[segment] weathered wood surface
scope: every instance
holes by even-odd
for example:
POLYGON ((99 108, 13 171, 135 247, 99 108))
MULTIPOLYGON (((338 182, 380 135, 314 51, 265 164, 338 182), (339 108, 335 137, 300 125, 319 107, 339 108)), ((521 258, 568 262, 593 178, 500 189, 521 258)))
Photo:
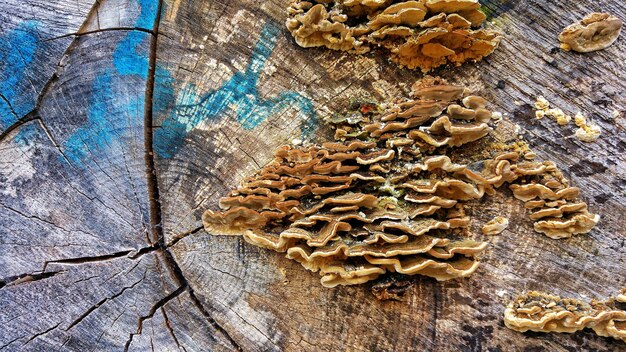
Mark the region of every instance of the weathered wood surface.
POLYGON ((253 247, 234 237, 214 237, 200 229, 200 215, 245 176, 271 159, 274 148, 295 138, 323 140, 327 135, 319 120, 342 109, 354 98, 386 99, 404 94, 421 74, 395 67, 377 52, 363 56, 297 47, 284 27, 286 1, 122 0, 24 2, 0 0, 0 212, 0 350, 233 350, 462 350, 475 351, 590 350, 611 351, 626 349, 626 345, 585 332, 568 335, 519 334, 503 327, 503 307, 515 294, 531 289, 584 298, 604 298, 626 285, 626 166, 623 154, 626 150, 626 43, 623 37, 606 51, 583 55, 558 51, 556 37, 560 29, 591 11, 608 11, 626 20, 626 7, 622 1, 482 1, 493 23, 507 35, 500 48, 484 62, 433 72, 474 88, 511 122, 499 124, 502 135, 512 135, 505 127, 516 124, 540 157, 557 161, 583 193, 591 208, 604 217, 591 235, 560 241, 551 240, 533 232, 522 205, 505 193, 472 207, 475 228, 497 214, 510 214, 511 226, 501 235, 487 239, 491 244, 480 268, 471 278, 443 283, 418 277, 405 302, 377 302, 369 291, 370 285, 323 289, 317 276, 279 254, 253 247), (573 139, 573 128, 562 129, 549 119, 535 120, 530 104, 539 93, 568 112, 584 111, 604 129, 603 137, 592 145, 573 139))
POLYGON ((187 346, 208 351, 218 344, 229 345, 175 270, 160 244, 156 206, 145 139, 152 131, 143 122, 152 117, 144 105, 151 106, 151 93, 147 94, 152 81, 149 66, 156 37, 153 33, 159 6, 156 1, 93 1, 88 4, 72 1, 43 2, 25 6, 20 2, 1 3, 2 19, 2 63, 3 95, 12 106, 12 115, 2 115, 3 129, 0 146, 0 350, 100 350, 145 349, 172 350, 187 346), (21 18, 36 24, 37 32, 28 34, 33 43, 33 59, 27 62, 21 18), (17 55, 25 61, 21 66, 9 60, 18 60, 7 55, 17 55))

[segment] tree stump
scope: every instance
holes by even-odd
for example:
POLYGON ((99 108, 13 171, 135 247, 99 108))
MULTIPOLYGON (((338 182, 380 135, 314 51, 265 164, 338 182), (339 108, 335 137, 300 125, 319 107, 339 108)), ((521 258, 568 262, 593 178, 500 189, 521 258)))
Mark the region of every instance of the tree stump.
POLYGON ((360 56, 323 49, 305 49, 296 45, 285 27, 287 0, 252 1, 244 0, 79 0, 25 1, 0 1, 0 335, 0 351, 29 350, 172 350, 317 351, 321 350, 422 351, 489 351, 578 350, 613 351, 626 348, 624 342, 598 337, 587 331, 570 334, 517 333, 504 327, 502 316, 505 305, 517 294, 532 289, 585 299, 603 299, 626 285, 626 162, 626 42, 622 39, 604 51, 580 55, 559 50, 557 36, 561 29, 592 11, 608 12, 626 20, 626 8, 621 1, 481 0, 492 27, 506 33, 500 49, 480 63, 440 69, 432 73, 471 87, 505 117, 499 133, 512 136, 515 126, 541 158, 556 161, 582 193, 591 210, 602 215, 601 223, 589 234, 558 242, 534 232, 522 203, 505 194, 487 198, 471 207, 475 227, 497 215, 509 216, 511 226, 499 236, 486 239, 491 244, 479 270, 471 277, 442 283, 415 276, 403 302, 377 301, 370 292, 372 284, 324 289, 317 276, 277 253, 251 246, 236 237, 213 237, 201 228, 201 214, 245 177, 272 159, 275 148, 296 138, 313 141, 327 138, 322 118, 342 111, 355 97, 382 101, 405 94, 422 73, 396 67, 380 51, 360 56), (535 120, 532 104, 538 94, 572 114, 582 110, 604 130, 600 139, 591 145, 577 141, 571 128, 561 128, 549 119, 535 120))

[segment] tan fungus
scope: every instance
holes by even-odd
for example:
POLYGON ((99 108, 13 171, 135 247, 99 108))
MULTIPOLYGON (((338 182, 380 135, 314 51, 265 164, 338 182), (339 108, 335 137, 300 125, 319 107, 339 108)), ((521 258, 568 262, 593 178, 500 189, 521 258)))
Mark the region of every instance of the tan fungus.
MULTIPOLYGON (((327 287, 364 283, 390 271, 406 275, 423 275, 442 280, 464 277, 474 272, 479 264, 478 258, 488 244, 467 237, 470 218, 464 213, 464 203, 494 192, 499 187, 508 184, 517 198, 526 202, 537 230, 557 239, 590 231, 598 217, 589 213, 585 204, 577 201, 578 189, 570 187, 553 163, 521 161, 518 151, 504 152, 471 165, 454 162, 446 153, 482 138, 492 130, 488 125, 491 115, 483 98, 474 96, 464 87, 451 85, 439 78, 427 77, 413 85, 412 98, 397 99, 381 106, 359 105, 343 117, 332 117, 328 122, 336 131, 336 141, 307 146, 283 146, 276 151, 275 159, 252 176, 245 178, 239 187, 218 202, 221 210, 206 210, 202 221, 208 233, 242 235, 248 243, 285 253, 309 270, 320 273, 322 284, 327 287)), ((496 230, 504 225, 500 223, 491 225, 496 230)))
POLYGON ((419 68, 424 72, 448 63, 458 65, 468 61, 478 61, 493 52, 499 44, 501 38, 498 32, 485 29, 471 29, 481 26, 487 17, 478 9, 480 5, 477 0, 361 1, 311 1, 292 0, 288 8, 289 16, 286 25, 298 44, 303 47, 325 47, 335 50, 347 51, 361 54, 377 47, 389 50, 391 59, 401 65, 413 69, 419 68))
POLYGON ((505 311, 504 316, 505 325, 510 329, 521 332, 531 331, 542 332, 572 333, 587 328, 593 329, 599 336, 612 337, 626 342, 626 311, 622 308, 618 307, 619 297, 600 302, 593 300, 590 304, 574 299, 564 299, 557 296, 536 292, 531 292, 520 296, 510 303, 505 311))
POLYGON ((619 36, 622 26, 622 21, 616 17, 606 13, 591 13, 578 22, 566 27, 559 36, 562 49, 568 51, 572 50, 584 53, 605 49, 614 43, 619 36))
POLYGON ((484 225, 482 229, 482 233, 486 235, 497 235, 501 233, 507 228, 509 224, 509 220, 507 218, 501 217, 496 217, 484 225))

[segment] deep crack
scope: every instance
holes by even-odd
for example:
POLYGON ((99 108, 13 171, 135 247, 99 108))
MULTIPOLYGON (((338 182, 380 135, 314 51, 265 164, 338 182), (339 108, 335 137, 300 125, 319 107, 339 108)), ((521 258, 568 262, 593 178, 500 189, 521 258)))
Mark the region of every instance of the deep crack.
POLYGON ((78 37, 91 34, 112 31, 139 31, 151 34, 152 36, 156 34, 151 30, 139 27, 111 27, 109 28, 97 29, 89 31, 83 31, 79 30, 79 31, 73 33, 69 33, 54 37, 50 38, 44 40, 44 42, 57 40, 63 38, 67 37, 74 36, 78 37))
POLYGON ((178 296, 185 291, 186 287, 181 286, 154 304, 150 310, 147 315, 139 317, 138 322, 138 326, 136 332, 129 334, 129 338, 125 344, 124 351, 128 351, 130 345, 135 335, 138 335, 142 333, 143 325, 144 321, 152 318, 157 311, 170 301, 178 296))
POLYGON ((23 125, 34 120, 40 119, 38 115, 37 114, 36 110, 33 110, 6 128, 4 131, 0 132, 0 142, 4 140, 11 132, 17 129, 23 125))
POLYGON ((24 346, 39 337, 46 334, 60 326, 61 323, 57 323, 57 324, 41 332, 34 335, 26 341, 23 345, 24 346))
MULTIPOLYGON (((182 289, 188 291, 191 299, 205 317, 211 326, 219 333, 236 349, 241 351, 241 348, 225 329, 216 322, 195 295, 194 291, 188 283, 176 261, 166 246, 162 224, 161 204, 157 176, 157 171, 155 165, 155 155, 153 145, 153 126, 154 118, 153 105, 157 54, 159 30, 163 5, 163 1, 159 0, 155 22, 152 31, 154 34, 151 39, 150 46, 148 77, 146 84, 144 127, 145 156, 147 184, 150 205, 151 227, 151 241, 158 244, 163 255, 165 263, 179 286, 179 288, 175 293, 182 289)), ((132 333, 126 346, 126 350, 132 341, 132 333)))
POLYGON ((112 296, 103 299, 91 307, 80 316, 76 319, 66 328, 63 330, 68 331, 88 316, 94 311, 101 306, 107 302, 116 298, 122 295, 127 289, 132 289, 146 278, 147 270, 146 270, 141 278, 130 286, 127 286, 112 296))
POLYGON ((200 232, 204 228, 201 226, 196 228, 176 235, 171 238, 166 244, 166 248, 169 248, 175 245, 176 243, 190 235, 200 232))
POLYGON ((19 285, 24 283, 42 280, 61 274, 65 273, 65 271, 54 271, 50 272, 45 272, 29 274, 23 274, 15 276, 0 279, 0 289, 7 287, 19 285))
POLYGON ((167 315, 165 310, 163 306, 160 309, 164 319, 166 328, 167 328, 174 341, 179 349, 187 350, 185 348, 181 346, 178 339, 175 334, 171 323, 168 316, 167 315))
MULTIPOLYGON (((156 64, 158 40, 158 35, 153 35, 150 41, 149 63, 148 70, 148 77, 146 81, 146 92, 144 110, 144 140, 147 184, 150 207, 151 227, 151 242, 156 243, 163 242, 163 232, 161 223, 162 219, 161 214, 161 206, 154 155, 153 144, 153 135, 152 124, 154 119, 153 112, 153 106, 156 64)), ((158 29, 160 24, 162 5, 162 0, 160 0, 157 10, 157 14, 153 29, 153 33, 158 33, 158 29)))

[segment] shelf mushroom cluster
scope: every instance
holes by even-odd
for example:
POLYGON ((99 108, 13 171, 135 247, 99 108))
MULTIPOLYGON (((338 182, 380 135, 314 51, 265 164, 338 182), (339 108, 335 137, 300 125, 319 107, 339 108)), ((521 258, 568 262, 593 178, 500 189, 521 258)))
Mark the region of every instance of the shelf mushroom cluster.
POLYGON ((589 304, 576 299, 563 298, 539 292, 530 292, 519 297, 509 304, 505 312, 505 323, 508 328, 521 332, 531 331, 540 332, 550 332, 571 333, 588 328, 593 329, 597 335, 605 337, 612 337, 626 342, 626 312, 622 303, 626 302, 625 290, 624 288, 618 296, 604 301, 593 301, 589 304))
POLYGON ((478 61, 490 54, 498 47, 501 38, 497 32, 486 29, 479 29, 487 17, 480 9, 479 0, 430 0, 408 1, 376 0, 314 0, 310 1, 292 0, 288 9, 289 17, 286 24, 297 44, 303 47, 325 47, 335 50, 348 51, 361 54, 378 47, 388 50, 392 61, 412 69, 418 68, 425 72, 448 63, 459 65, 467 61, 478 61))
POLYGON ((579 21, 565 28, 559 36, 559 40, 561 43, 561 48, 567 51, 571 50, 584 53, 605 49, 613 44, 619 37, 623 23, 620 19, 607 13, 591 13, 579 21))
POLYGON ((274 161, 243 181, 238 188, 219 201, 221 211, 207 210, 202 219, 208 233, 243 235, 246 241, 258 246, 282 252, 308 269, 320 273, 325 287, 365 283, 388 271, 411 275, 418 274, 445 280, 471 275, 478 267, 478 255, 488 247, 486 243, 473 240, 468 236, 470 219, 464 212, 464 203, 492 193, 507 183, 516 197, 526 202, 536 230, 556 239, 589 232, 599 217, 589 213, 584 203, 576 201, 579 189, 570 187, 553 163, 521 161, 518 151, 506 151, 493 154, 490 158, 465 164, 452 161, 459 147, 480 140, 492 130, 488 124, 492 115, 484 98, 471 95, 466 88, 449 84, 441 79, 428 77, 414 84, 411 98, 402 98, 386 104, 356 103, 348 114, 330 118, 328 122, 335 130, 336 141, 303 147, 283 146, 277 150, 274 161))

